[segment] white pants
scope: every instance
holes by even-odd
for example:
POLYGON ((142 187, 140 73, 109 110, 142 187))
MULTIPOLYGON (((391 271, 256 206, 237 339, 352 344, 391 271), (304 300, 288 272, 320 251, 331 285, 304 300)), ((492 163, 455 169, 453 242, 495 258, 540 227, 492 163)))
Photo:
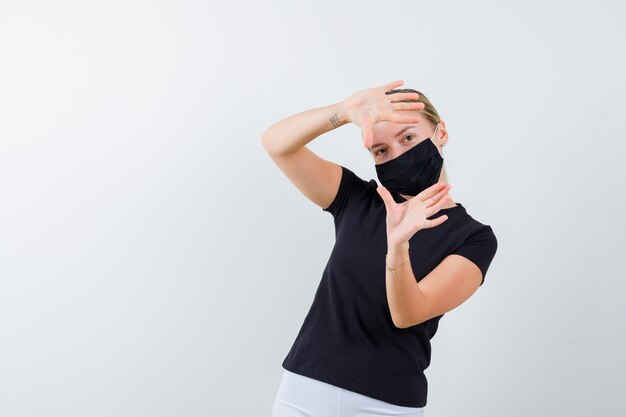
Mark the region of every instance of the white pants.
POLYGON ((324 382, 288 371, 283 368, 283 373, 273 407, 272 417, 367 417, 390 416, 424 417, 424 408, 399 406, 344 389, 324 382))

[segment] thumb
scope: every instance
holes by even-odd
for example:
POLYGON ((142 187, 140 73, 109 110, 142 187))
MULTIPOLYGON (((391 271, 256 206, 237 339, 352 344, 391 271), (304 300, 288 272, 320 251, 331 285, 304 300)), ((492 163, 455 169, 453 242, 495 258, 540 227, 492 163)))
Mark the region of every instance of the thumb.
POLYGON ((377 189, 378 194, 380 195, 383 200, 384 203, 387 211, 389 211, 394 208, 396 204, 397 204, 388 190, 383 186, 378 186, 377 189))
POLYGON ((369 124, 367 124, 363 126, 362 131, 362 135, 364 147, 368 149, 372 146, 373 135, 370 127, 369 124))

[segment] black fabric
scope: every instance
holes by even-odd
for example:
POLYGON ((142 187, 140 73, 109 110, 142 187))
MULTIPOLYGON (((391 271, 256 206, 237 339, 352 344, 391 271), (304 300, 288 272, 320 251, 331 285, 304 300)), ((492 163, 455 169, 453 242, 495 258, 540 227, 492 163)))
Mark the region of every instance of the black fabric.
MULTIPOLYGON (((423 370, 429 366, 431 357, 431 339, 436 333, 441 315, 420 324, 403 329, 398 328, 393 324, 386 296, 385 256, 387 252, 386 231, 386 210, 382 199, 376 191, 378 185, 375 180, 365 181, 348 168, 342 166, 342 176, 337 194, 330 206, 321 210, 331 213, 334 219, 336 241, 307 315, 293 344, 282 364, 284 369, 399 406, 422 407, 426 406, 428 382, 423 370)), ((440 210, 431 220, 445 213, 449 219, 436 227, 419 230, 410 240, 409 254, 414 275, 419 282, 449 254, 458 254, 477 264, 483 275, 481 286, 497 248, 497 241, 492 229, 472 218, 461 203, 456 202, 457 206, 440 210)), ((396 202, 406 201, 400 194, 390 192, 396 202)))

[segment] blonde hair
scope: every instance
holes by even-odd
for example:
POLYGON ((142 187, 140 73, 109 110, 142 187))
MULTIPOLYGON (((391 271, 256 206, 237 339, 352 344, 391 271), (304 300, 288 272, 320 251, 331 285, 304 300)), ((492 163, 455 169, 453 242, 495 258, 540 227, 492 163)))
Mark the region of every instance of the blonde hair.
MULTIPOLYGON (((399 102, 421 102, 425 104, 424 109, 420 110, 419 113, 423 114, 424 118, 432 124, 433 128, 441 121, 441 117, 431 102, 424 94, 419 91, 413 89, 406 88, 402 89, 394 89, 386 92, 387 95, 399 93, 417 93, 419 96, 417 100, 403 100, 399 102)), ((447 175, 444 161, 444 165, 442 169, 443 173, 443 178, 446 183, 448 182, 447 175)))

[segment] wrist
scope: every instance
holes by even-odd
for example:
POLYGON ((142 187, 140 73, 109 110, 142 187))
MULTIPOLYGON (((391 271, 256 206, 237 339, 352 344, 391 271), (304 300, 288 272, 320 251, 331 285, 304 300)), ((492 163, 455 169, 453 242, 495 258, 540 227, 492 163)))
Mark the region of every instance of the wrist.
POLYGON ((351 109, 349 103, 345 102, 347 101, 345 100, 338 102, 336 108, 337 108, 337 112, 336 114, 342 125, 345 124, 352 123, 352 121, 350 117, 351 113, 351 109))
POLYGON ((409 250, 409 241, 403 242, 396 242, 388 244, 388 248, 387 252, 386 257, 387 262, 392 266, 397 265, 401 262, 408 256, 409 250))
POLYGON ((409 241, 388 241, 388 253, 403 253, 407 251, 408 251, 410 246, 409 241))
POLYGON ((387 253, 385 256, 385 260, 387 267, 387 271, 388 271, 395 275, 395 274, 401 267, 407 263, 409 256, 409 245, 408 241, 406 242, 389 244, 387 253))

